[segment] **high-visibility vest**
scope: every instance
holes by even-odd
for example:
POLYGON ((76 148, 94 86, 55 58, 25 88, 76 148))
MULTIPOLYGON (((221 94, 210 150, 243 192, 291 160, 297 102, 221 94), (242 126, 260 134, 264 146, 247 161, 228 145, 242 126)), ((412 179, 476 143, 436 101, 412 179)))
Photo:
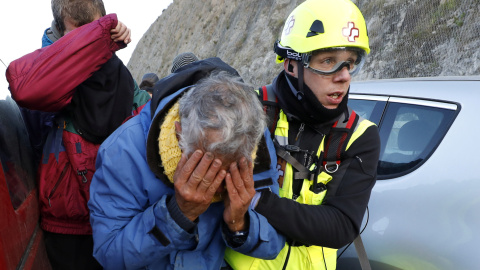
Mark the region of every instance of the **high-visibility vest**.
MULTIPOLYGON (((275 259, 271 260, 267 260, 259 259, 244 255, 227 248, 225 255, 225 259, 230 266, 234 269, 257 269, 261 270, 268 269, 284 269, 285 262, 287 264, 285 269, 295 270, 299 269, 304 270, 315 270, 326 269, 331 270, 336 268, 337 254, 337 249, 317 246, 290 246, 287 242, 284 247, 275 259), (288 262, 286 262, 288 252, 288 262)), ((292 199, 293 195, 292 184, 293 184, 294 172, 292 165, 281 158, 278 158, 279 167, 283 172, 283 180, 280 175, 279 182, 283 181, 280 186, 279 193, 280 197, 292 199)), ((315 182, 305 178, 299 195, 295 200, 300 203, 312 205, 320 205, 325 197, 327 190, 325 189, 317 194, 311 191, 310 188, 315 182)), ((288 131, 289 125, 286 115, 280 110, 274 134, 276 141, 281 145, 288 145, 288 131)), ((359 116, 356 126, 352 127, 353 131, 347 144, 345 149, 348 150, 352 143, 362 135, 368 127, 375 124, 359 116)), ((325 185, 332 180, 332 176, 323 169, 317 176, 317 181, 325 185)), ((323 154, 326 135, 324 137, 317 151, 317 157, 323 154)))

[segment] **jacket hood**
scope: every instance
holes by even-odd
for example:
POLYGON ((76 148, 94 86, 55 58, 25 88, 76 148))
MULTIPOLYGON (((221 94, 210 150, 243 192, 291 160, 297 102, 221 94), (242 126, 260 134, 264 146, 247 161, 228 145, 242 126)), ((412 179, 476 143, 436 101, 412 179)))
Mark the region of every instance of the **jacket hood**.
POLYGON ((168 181, 163 173, 163 169, 159 152, 158 139, 160 132, 160 127, 166 113, 173 103, 176 102, 183 92, 189 87, 195 84, 200 80, 208 76, 213 72, 226 71, 233 75, 240 76, 236 70, 221 60, 220 58, 215 57, 194 62, 180 68, 173 73, 161 79, 155 84, 152 97, 150 104, 150 111, 152 119, 147 137, 147 150, 146 157, 148 165, 157 178, 168 181))

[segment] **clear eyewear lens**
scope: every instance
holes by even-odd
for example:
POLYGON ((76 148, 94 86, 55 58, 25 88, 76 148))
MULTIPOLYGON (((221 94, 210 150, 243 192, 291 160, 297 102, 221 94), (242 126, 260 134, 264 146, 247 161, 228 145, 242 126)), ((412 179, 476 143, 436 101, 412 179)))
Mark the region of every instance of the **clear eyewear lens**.
POLYGON ((311 66, 307 65, 306 68, 317 74, 324 75, 331 75, 336 73, 346 67, 350 74, 351 74, 355 73, 358 67, 359 66, 355 64, 350 62, 344 61, 345 62, 341 62, 336 65, 329 71, 324 71, 310 67, 311 66))
POLYGON ((328 70, 322 70, 311 67, 310 64, 311 54, 306 54, 304 58, 303 59, 304 67, 319 75, 331 75, 336 73, 343 69, 345 66, 349 72, 352 76, 356 75, 361 69, 365 61, 365 53, 362 51, 356 51, 358 55, 358 59, 354 62, 348 61, 342 61, 336 64, 328 70))

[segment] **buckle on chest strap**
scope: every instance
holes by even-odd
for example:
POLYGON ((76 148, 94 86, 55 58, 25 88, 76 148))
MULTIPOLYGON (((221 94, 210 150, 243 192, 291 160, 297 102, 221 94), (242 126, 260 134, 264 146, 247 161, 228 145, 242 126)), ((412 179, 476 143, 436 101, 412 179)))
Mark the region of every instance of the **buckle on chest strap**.
POLYGON ((339 160, 338 162, 334 161, 327 161, 324 165, 324 167, 325 171, 331 174, 335 173, 338 170, 339 166, 339 160))
POLYGON ((327 188, 325 184, 321 182, 314 182, 314 184, 310 186, 309 190, 316 194, 318 194, 324 191, 325 190, 327 190, 327 188))

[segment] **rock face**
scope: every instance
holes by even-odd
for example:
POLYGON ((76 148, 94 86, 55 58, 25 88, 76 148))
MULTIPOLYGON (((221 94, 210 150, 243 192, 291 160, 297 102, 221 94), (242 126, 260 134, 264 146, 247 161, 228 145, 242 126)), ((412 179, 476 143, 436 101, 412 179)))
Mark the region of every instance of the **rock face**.
MULTIPOLYGON (((192 52, 200 58, 217 56, 238 70, 244 79, 256 87, 270 82, 282 69, 282 65, 275 64, 275 55, 272 50, 275 40, 279 38, 284 22, 288 15, 303 0, 174 0, 172 4, 159 16, 139 42, 128 64, 134 78, 139 82, 144 73, 155 72, 161 77, 169 74, 173 58, 178 54, 184 52, 192 52)), ((480 0, 358 0, 354 1, 363 13, 367 23, 371 52, 364 67, 354 80, 431 76, 470 75, 480 75, 480 19, 480 0)))

